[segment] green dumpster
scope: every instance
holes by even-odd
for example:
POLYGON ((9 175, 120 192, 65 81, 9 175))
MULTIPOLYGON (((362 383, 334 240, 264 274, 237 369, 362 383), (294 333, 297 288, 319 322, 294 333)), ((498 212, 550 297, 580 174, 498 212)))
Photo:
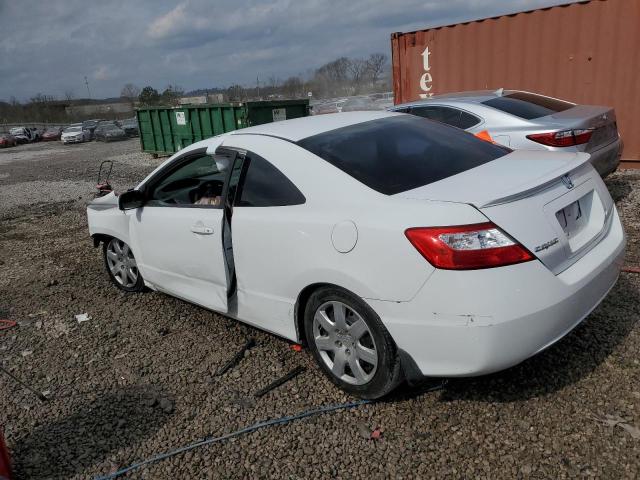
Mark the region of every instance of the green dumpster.
POLYGON ((246 127, 282 120, 307 116, 309 111, 309 99, 302 100, 256 101, 237 103, 187 105, 178 107, 149 107, 136 109, 142 150, 154 154, 171 154, 191 144, 213 136, 246 127))

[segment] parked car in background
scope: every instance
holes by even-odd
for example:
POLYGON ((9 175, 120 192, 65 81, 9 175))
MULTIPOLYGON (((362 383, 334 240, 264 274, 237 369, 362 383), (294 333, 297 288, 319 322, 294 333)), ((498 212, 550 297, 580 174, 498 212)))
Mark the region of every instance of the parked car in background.
POLYGON ((373 100, 367 97, 357 97, 348 99, 342 106, 341 112, 364 111, 369 111, 384 110, 380 106, 376 104, 373 100))
POLYGON ((114 125, 119 127, 117 121, 113 120, 99 120, 96 124, 95 128, 94 127, 94 132, 95 134, 95 129, 101 128, 104 128, 105 126, 114 125))
POLYGON ((103 142, 118 140, 122 140, 128 138, 124 130, 112 122, 101 122, 94 131, 94 137, 96 141, 105 141, 103 142))
POLYGON ((323 103, 319 105, 314 105, 312 111, 313 115, 323 115, 327 113, 339 113, 342 109, 342 107, 338 108, 338 104, 335 102, 331 102, 327 103, 323 103))
POLYGON ((10 134, 0 134, 0 148, 4 148, 16 146, 18 143, 17 139, 12 135, 10 134))
POLYGON ((26 143, 31 143, 40 140, 40 134, 37 128, 25 127, 15 127, 10 129, 10 133, 16 140, 19 144, 26 143))
POLYGON ((42 134, 42 141, 49 141, 60 140, 63 129, 62 127, 48 127, 42 134))
POLYGON ((517 151, 479 139, 456 128, 413 116, 380 111, 344 113, 293 119, 242 129, 191 144, 171 157, 133 189, 118 196, 111 193, 88 204, 88 225, 95 247, 102 243, 104 264, 113 284, 124 291, 142 291, 146 286, 198 304, 298 342, 306 342, 322 370, 337 385, 352 394, 367 398, 383 397, 404 378, 416 381, 423 376, 476 376, 508 368, 545 349, 577 326, 604 298, 617 281, 625 250, 625 237, 615 205, 603 181, 581 152, 517 151))
POLYGON ((75 143, 82 143, 90 140, 91 135, 89 130, 82 127, 82 124, 76 124, 71 126, 70 126, 64 130, 61 135, 61 140, 64 144, 75 143))
POLYGON ((133 117, 128 119, 122 120, 120 123, 120 127, 125 133, 129 137, 135 137, 139 136, 139 129, 138 125, 137 118, 133 117))
POLYGON ((585 152, 591 155, 590 161, 603 178, 617 169, 623 145, 617 129, 615 110, 609 107, 583 105, 524 91, 499 89, 495 91, 475 91, 454 93, 434 96, 430 99, 396 105, 388 110, 408 113, 451 125, 475 134, 483 132, 494 142, 516 149, 543 150, 569 152, 585 152))
POLYGON ((82 122, 82 127, 90 131, 90 138, 93 139, 95 129, 97 126, 102 120, 98 119, 94 119, 92 120, 86 120, 82 122))

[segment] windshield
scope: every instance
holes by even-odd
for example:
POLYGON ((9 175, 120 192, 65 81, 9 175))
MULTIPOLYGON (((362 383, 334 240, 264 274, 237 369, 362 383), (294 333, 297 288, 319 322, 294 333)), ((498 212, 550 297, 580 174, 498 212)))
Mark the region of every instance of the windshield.
POLYGON ((23 133, 23 128, 13 128, 11 129, 10 130, 10 134, 14 135, 18 135, 23 133))
POLYGON ((70 127, 66 129, 65 128, 64 133, 73 133, 80 132, 82 131, 82 127, 70 127))
POLYGON ((303 139, 297 143, 369 187, 383 194, 392 195, 432 183, 476 167, 510 153, 510 149, 487 142, 456 128, 416 116, 404 115, 374 120, 341 128, 303 139))

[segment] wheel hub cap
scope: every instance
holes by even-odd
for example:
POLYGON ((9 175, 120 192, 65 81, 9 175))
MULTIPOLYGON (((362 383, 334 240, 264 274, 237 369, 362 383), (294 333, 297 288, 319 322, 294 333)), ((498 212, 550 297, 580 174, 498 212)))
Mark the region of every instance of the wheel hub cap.
POLYGON ((126 288, 130 288, 136 285, 138 278, 138 272, 136 260, 127 244, 119 240, 114 238, 107 244, 107 265, 113 276, 118 283, 126 288))
POLYGON ((332 301, 321 305, 315 313, 313 323, 313 334, 315 344, 324 363, 336 377, 350 384, 361 385, 368 383, 373 377, 377 369, 378 359, 377 349, 371 331, 363 318, 354 310, 342 302, 332 301))

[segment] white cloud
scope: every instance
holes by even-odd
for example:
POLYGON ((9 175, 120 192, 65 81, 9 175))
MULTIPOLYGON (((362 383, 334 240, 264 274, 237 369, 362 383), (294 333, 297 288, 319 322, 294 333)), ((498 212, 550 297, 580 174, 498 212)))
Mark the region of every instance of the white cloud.
POLYGON ((188 27, 189 23, 188 18, 185 12, 189 2, 185 2, 178 5, 172 10, 167 13, 156 18, 147 29, 147 35, 152 38, 157 39, 165 38, 188 27))

